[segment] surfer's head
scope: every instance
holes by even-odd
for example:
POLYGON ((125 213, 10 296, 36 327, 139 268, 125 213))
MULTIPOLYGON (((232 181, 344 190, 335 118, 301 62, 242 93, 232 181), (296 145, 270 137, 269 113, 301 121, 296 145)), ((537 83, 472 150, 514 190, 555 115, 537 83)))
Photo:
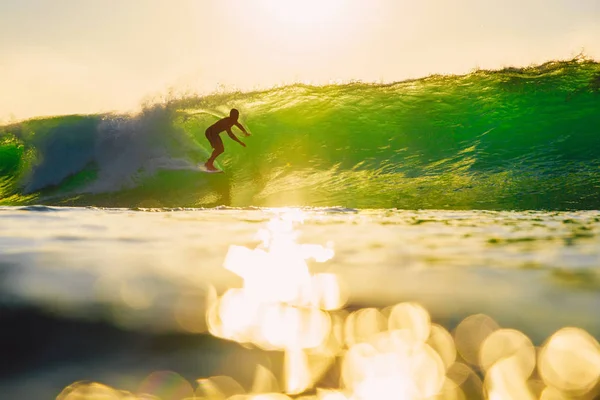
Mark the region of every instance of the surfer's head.
POLYGON ((239 116, 239 112, 238 110, 234 108, 235 109, 231 109, 230 114, 230 118, 231 118, 236 121, 238 120, 239 116))

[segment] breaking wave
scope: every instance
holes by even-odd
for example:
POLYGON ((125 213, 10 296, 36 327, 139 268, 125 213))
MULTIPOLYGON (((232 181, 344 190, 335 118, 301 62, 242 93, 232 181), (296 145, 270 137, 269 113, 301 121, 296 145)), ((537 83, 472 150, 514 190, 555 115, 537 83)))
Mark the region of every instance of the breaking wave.
POLYGON ((460 76, 435 76, 383 85, 361 83, 321 86, 294 85, 251 93, 236 92, 183 98, 148 107, 137 115, 81 115, 38 118, 0 127, 0 205, 83 205, 125 207, 274 206, 337 206, 361 208, 514 209, 600 209, 600 64, 588 59, 548 62, 540 66, 476 72, 460 76), (253 135, 246 139, 247 149, 224 137, 226 151, 219 159, 226 174, 206 174, 197 167, 208 158, 210 148, 203 131, 233 106, 241 110, 241 121, 253 135))

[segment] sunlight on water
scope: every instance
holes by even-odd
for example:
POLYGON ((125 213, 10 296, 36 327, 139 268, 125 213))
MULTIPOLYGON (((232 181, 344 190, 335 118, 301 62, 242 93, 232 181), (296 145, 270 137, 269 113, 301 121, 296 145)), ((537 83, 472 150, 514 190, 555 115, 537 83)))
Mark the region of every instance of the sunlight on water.
POLYGON ((600 347, 597 341, 586 332, 577 328, 564 328, 555 333, 548 341, 542 351, 539 358, 539 367, 540 373, 545 383, 565 393, 577 396, 587 393, 597 384, 600 373, 600 347))
MULTIPOLYGON (((137 394, 119 390, 95 382, 77 382, 63 390, 57 400, 159 399, 164 400, 201 399, 229 399, 278 400, 294 398, 321 400, 364 400, 387 399, 409 400, 518 399, 592 399, 600 393, 600 343, 583 329, 569 327, 558 330, 538 349, 523 332, 502 327, 488 315, 478 314, 467 317, 451 332, 432 321, 429 313, 421 304, 406 302, 385 308, 345 309, 348 294, 335 274, 323 272, 322 264, 334 257, 333 244, 302 244, 296 227, 305 220, 302 211, 290 209, 280 212, 256 233, 260 244, 254 248, 231 244, 222 266, 242 278, 241 287, 227 289, 220 295, 213 288, 209 296, 205 323, 212 336, 273 352, 283 352, 282 372, 261 364, 242 366, 255 371, 252 388, 245 388, 231 376, 202 377, 192 384, 174 372, 158 371, 147 377, 140 385, 137 394)), ((193 318, 188 304, 177 308, 176 319, 191 331, 203 332, 203 323, 193 318)), ((129 292, 128 300, 139 308, 146 302, 129 292)))
POLYGON ((243 288, 231 289, 209 306, 207 319, 210 333, 219 337, 244 343, 251 343, 266 350, 283 350, 285 354, 285 385, 287 393, 300 393, 314 384, 315 375, 333 360, 325 342, 331 331, 331 318, 326 311, 338 309, 343 306, 339 284, 335 275, 322 273, 312 274, 307 263, 311 259, 317 262, 324 262, 334 257, 333 249, 318 245, 304 245, 297 242, 298 233, 293 226, 303 221, 303 214, 294 211, 284 213, 270 221, 265 229, 261 229, 257 235, 262 244, 255 249, 231 245, 223 266, 243 278, 243 288), (312 354, 319 360, 310 366, 305 349, 312 349, 312 354))

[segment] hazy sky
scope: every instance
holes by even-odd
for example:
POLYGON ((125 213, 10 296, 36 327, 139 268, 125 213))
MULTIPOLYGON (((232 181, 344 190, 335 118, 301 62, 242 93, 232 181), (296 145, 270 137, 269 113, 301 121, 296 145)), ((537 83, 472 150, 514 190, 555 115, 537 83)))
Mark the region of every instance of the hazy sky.
POLYGON ((583 49, 588 56, 600 60, 600 0, 171 0, 0 0, 0 120, 52 114, 101 112, 132 109, 146 99, 166 94, 169 90, 211 92, 221 85, 245 90, 301 81, 323 83, 333 80, 395 81, 438 73, 464 73, 476 68, 497 68, 541 63, 548 60, 572 58, 583 49))

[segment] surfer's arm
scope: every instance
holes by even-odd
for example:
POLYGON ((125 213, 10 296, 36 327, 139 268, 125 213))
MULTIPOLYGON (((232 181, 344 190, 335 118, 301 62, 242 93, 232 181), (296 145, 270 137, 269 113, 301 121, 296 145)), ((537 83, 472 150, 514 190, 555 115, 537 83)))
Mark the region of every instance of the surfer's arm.
POLYGON ((243 146, 246 147, 246 145, 241 141, 237 137, 231 130, 232 129, 227 129, 227 133, 230 138, 239 143, 243 146))
POLYGON ((238 122, 236 122, 235 125, 236 126, 247 136, 250 136, 250 132, 249 134, 246 129, 238 122))

